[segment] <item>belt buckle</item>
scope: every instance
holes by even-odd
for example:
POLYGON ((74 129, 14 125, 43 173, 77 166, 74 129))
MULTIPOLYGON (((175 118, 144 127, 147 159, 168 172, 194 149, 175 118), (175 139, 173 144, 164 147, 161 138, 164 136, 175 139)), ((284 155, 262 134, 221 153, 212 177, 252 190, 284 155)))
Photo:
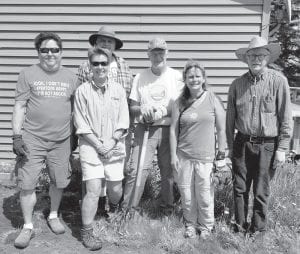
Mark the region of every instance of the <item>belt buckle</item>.
POLYGON ((262 144, 263 142, 263 138, 262 137, 254 136, 250 136, 249 141, 250 142, 254 144, 262 144))

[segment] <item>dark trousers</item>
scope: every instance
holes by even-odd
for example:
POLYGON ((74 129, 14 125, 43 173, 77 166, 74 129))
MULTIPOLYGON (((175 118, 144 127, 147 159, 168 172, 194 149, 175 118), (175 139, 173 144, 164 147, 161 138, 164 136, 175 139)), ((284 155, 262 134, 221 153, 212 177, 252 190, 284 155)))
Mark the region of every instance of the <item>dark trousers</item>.
POLYGON ((254 198, 253 209, 253 213, 250 228, 250 232, 260 231, 264 231, 266 226, 266 219, 270 189, 269 183, 275 172, 273 165, 276 146, 276 142, 269 141, 266 143, 252 143, 244 139, 241 135, 237 134, 236 138, 234 142, 232 163, 233 169, 233 181, 235 210, 235 218, 238 229, 245 230, 248 224, 247 219, 248 211, 249 193, 252 182, 253 184, 253 192, 254 198))

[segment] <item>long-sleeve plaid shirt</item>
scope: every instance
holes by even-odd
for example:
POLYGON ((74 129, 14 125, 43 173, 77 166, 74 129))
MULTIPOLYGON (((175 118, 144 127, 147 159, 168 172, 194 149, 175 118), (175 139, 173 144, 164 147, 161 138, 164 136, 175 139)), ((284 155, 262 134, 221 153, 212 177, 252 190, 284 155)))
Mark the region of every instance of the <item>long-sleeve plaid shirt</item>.
POLYGON ((283 75, 276 71, 268 69, 258 78, 255 78, 248 72, 235 80, 230 87, 228 97, 226 127, 227 140, 229 149, 233 149, 234 131, 235 128, 243 134, 264 137, 272 137, 279 136, 278 149, 283 150, 287 150, 289 146, 289 142, 292 134, 292 121, 289 88, 287 80, 283 75))
MULTIPOLYGON (((132 87, 133 77, 132 73, 127 63, 124 59, 113 54, 114 59, 116 60, 117 66, 117 78, 116 82, 122 85, 126 92, 127 98, 129 97, 130 93, 132 87)), ((92 71, 90 66, 89 61, 85 61, 79 66, 78 71, 78 79, 80 83, 81 84, 87 81, 90 81, 92 76, 92 71)))

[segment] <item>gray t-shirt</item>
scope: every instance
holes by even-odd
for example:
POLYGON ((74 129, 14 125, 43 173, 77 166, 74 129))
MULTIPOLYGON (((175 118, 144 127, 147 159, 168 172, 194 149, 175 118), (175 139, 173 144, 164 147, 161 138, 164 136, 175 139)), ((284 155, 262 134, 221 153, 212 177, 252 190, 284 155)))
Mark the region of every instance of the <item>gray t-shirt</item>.
POLYGON ((16 101, 27 101, 26 115, 24 124, 23 126, 24 130, 40 138, 51 141, 58 141, 66 139, 70 135, 71 129, 72 101, 76 88, 76 82, 77 78, 75 74, 63 66, 57 72, 47 72, 41 68, 40 64, 36 64, 24 69, 20 72, 16 88, 16 101))
POLYGON ((191 106, 184 111, 180 117, 179 126, 178 146, 177 148, 179 153, 183 154, 186 158, 200 160, 204 162, 213 162, 215 155, 215 139, 216 105, 215 106, 216 100, 215 96, 212 92, 206 91, 203 97, 194 102, 191 106))

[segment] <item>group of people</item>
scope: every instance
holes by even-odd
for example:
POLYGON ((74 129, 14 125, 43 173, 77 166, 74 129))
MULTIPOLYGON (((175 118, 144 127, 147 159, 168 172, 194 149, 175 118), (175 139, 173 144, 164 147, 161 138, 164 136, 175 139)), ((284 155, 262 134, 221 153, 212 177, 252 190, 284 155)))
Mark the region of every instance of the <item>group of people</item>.
POLYGON ((20 189, 20 200, 24 221, 23 228, 14 243, 17 248, 26 248, 34 234, 32 216, 36 200, 35 188, 44 163, 48 166, 50 181, 49 195, 51 202, 50 213, 47 219, 48 226, 56 235, 66 232, 58 213, 63 191, 70 181, 69 157, 74 146, 72 135, 75 129, 78 140, 83 186, 83 197, 81 205, 82 225, 81 234, 83 245, 91 251, 102 248, 101 236, 94 235, 93 224, 98 207, 105 212, 105 203, 107 194, 110 213, 133 207, 138 207, 153 159, 156 154, 161 177, 161 191, 160 210, 171 211, 174 205, 173 186, 175 180, 180 192, 185 228, 184 237, 195 238, 198 232, 203 239, 211 234, 214 224, 214 197, 213 174, 214 165, 221 168, 225 163, 225 151, 228 146, 228 157, 232 160, 235 209, 235 232, 248 232, 252 234, 265 231, 270 180, 279 164, 284 162, 291 135, 291 114, 288 82, 282 74, 268 68, 268 64, 274 62, 279 56, 281 47, 277 44, 268 44, 266 40, 257 36, 253 37, 248 47, 236 50, 237 57, 248 65, 249 71, 233 81, 228 94, 227 114, 218 96, 208 89, 205 67, 195 60, 188 60, 182 74, 167 65, 168 47, 164 38, 154 38, 149 41, 147 52, 150 62, 150 67, 137 74, 134 78, 126 61, 115 54, 115 50, 122 48, 123 43, 110 28, 104 26, 89 37, 88 60, 79 67, 77 76, 61 64, 63 48, 61 38, 54 32, 41 32, 34 41, 40 63, 21 70, 18 78, 13 116, 13 150, 17 157, 17 182, 20 189), (251 224, 247 222, 250 185, 253 184, 254 202, 251 224), (146 154, 141 162, 141 152, 146 154))

